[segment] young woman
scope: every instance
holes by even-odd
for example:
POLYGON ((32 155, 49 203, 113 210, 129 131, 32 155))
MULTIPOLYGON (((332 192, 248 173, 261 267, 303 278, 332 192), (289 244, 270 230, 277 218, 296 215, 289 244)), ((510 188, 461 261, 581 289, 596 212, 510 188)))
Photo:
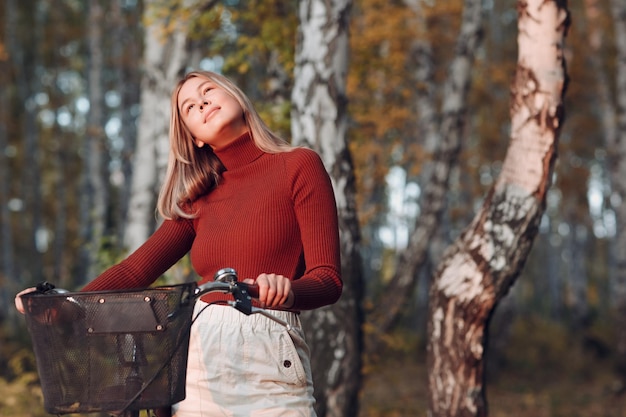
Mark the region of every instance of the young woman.
POLYGON ((167 172, 158 202, 158 210, 165 221, 144 244, 122 262, 110 268, 86 286, 85 291, 147 287, 188 252, 201 283, 212 279, 215 272, 225 267, 235 268, 240 277, 259 286, 258 306, 274 309, 272 313, 291 324, 291 331, 261 315, 247 316, 230 307, 214 304, 229 298, 226 294, 207 294, 196 302, 195 312, 203 311, 192 327, 185 399, 172 407, 176 417, 225 416, 315 416, 312 381, 308 349, 301 329, 298 312, 337 302, 342 290, 337 213, 330 180, 318 155, 311 150, 292 147, 269 130, 243 92, 225 77, 211 72, 191 72, 173 90, 171 102, 170 153, 167 172))

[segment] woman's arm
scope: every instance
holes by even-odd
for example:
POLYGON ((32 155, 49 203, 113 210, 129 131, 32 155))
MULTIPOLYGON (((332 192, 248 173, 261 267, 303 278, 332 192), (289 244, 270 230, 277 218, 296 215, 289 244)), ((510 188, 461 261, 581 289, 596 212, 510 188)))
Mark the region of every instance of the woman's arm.
POLYGON ((188 252, 195 237, 195 233, 191 221, 183 220, 166 220, 146 242, 124 260, 108 269, 84 287, 82 291, 89 291, 136 288, 144 288, 150 285, 188 252))
POLYGON ((338 222, 336 204, 330 179, 319 156, 310 149, 298 149, 287 155, 287 168, 292 186, 292 198, 302 240, 306 270, 302 277, 292 282, 293 302, 292 309, 313 309, 336 302, 340 297, 342 288, 338 222))

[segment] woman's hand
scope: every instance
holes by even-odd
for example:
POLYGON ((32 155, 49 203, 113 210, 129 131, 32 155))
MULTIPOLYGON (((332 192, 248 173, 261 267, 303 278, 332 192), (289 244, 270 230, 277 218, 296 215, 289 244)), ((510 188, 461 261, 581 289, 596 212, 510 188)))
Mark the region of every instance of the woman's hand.
POLYGON ((36 291, 36 287, 32 287, 25 289, 20 292, 15 296, 15 300, 14 300, 16 308, 20 313, 24 314, 25 312, 24 306, 21 297, 21 295, 35 291, 36 291))
POLYGON ((293 293, 291 290, 291 281, 287 278, 281 275, 264 273, 259 275, 255 281, 248 279, 244 280, 245 283, 251 284, 253 283, 257 285, 259 290, 259 303, 265 308, 290 308, 293 304, 293 293))

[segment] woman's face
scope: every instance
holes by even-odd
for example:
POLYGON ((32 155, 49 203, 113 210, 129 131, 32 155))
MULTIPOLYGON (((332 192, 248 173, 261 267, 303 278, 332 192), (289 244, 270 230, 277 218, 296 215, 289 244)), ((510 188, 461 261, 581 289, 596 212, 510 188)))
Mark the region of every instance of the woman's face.
POLYGON ((243 110, 238 101, 217 84, 203 77, 194 77, 184 82, 179 92, 177 100, 179 112, 183 122, 191 133, 197 146, 201 147, 206 144, 215 149, 222 148, 247 131, 243 115, 243 110))

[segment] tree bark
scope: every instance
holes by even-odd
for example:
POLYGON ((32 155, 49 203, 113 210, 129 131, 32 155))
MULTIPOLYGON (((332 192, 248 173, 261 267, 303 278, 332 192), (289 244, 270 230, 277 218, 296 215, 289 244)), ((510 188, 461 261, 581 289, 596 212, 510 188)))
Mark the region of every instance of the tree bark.
POLYGON ((104 10, 99 0, 90 0, 88 8, 88 39, 89 63, 87 76, 89 101, 90 105, 87 123, 86 135, 83 150, 83 183, 81 193, 81 236, 83 243, 81 250, 79 278, 86 282, 95 276, 96 268, 95 261, 103 238, 108 192, 106 169, 106 156, 108 149, 104 132, 102 73, 104 62, 102 50, 103 46, 103 38, 104 10))
POLYGON ((591 311, 587 294, 589 286, 588 274, 587 272, 585 254, 589 252, 589 231, 574 219, 569 225, 571 231, 565 243, 564 254, 567 258, 566 272, 567 282, 567 290, 569 306, 571 327, 576 331, 585 331, 590 321, 590 315, 591 311))
MULTIPOLYGON (((584 0, 584 9, 587 20, 587 32, 588 46, 591 52, 586 56, 597 81, 594 86, 600 111, 599 112, 603 136, 608 150, 613 149, 616 143, 616 121, 617 115, 610 88, 611 83, 606 70, 603 65, 601 51, 604 35, 604 29, 599 19, 603 12, 600 6, 600 0, 584 0)), ((626 10, 626 5, 621 4, 624 2, 615 1, 615 6, 620 7, 626 10)), ((626 29, 622 28, 622 35, 626 35, 626 29)), ((616 33, 617 42, 620 43, 619 34, 616 33)))
POLYGON ((620 0, 613 0, 611 4, 614 18, 614 24, 617 58, 615 63, 616 81, 615 91, 617 104, 617 130, 614 144, 608 148, 609 160, 609 172, 613 194, 622 198, 621 204, 615 206, 616 222, 616 233, 613 251, 615 257, 613 289, 615 312, 615 328, 617 332, 617 344, 618 370, 621 381, 622 390, 626 390, 626 227, 626 202, 622 201, 626 198, 626 4, 620 0))
MULTIPOLYGON (((420 203, 421 213, 411 234, 407 248, 400 254, 396 271, 377 306, 380 306, 373 314, 372 333, 368 335, 367 351, 374 351, 378 348, 380 337, 389 331, 402 312, 415 287, 418 277, 419 268, 425 264, 431 240, 435 234, 445 207, 450 172, 456 165, 461 146, 467 107, 467 95, 471 82, 471 67, 482 37, 482 2, 478 0, 465 0, 465 4, 460 32, 458 37, 455 56, 444 89, 441 120, 441 124, 437 129, 432 126, 434 119, 431 109, 435 108, 434 97, 422 87, 418 96, 419 106, 424 112, 421 116, 425 124, 423 128, 428 143, 437 142, 431 137, 435 135, 439 137, 439 143, 435 146, 434 159, 430 166, 422 198, 420 203)), ((415 43, 412 53, 425 67, 418 70, 417 85, 430 84, 434 80, 422 78, 430 73, 424 69, 430 64, 422 58, 429 56, 427 45, 415 43)))
MULTIPOLYGON (((166 36, 159 20, 155 21, 151 14, 154 7, 159 7, 156 0, 147 0, 145 4, 144 21, 152 22, 145 28, 144 49, 144 72, 141 83, 141 93, 140 104, 141 108, 135 152, 131 191, 124 237, 124 245, 129 252, 139 247, 150 235, 154 230, 156 223, 154 212, 155 203, 162 176, 164 176, 169 148, 170 93, 175 83, 184 71, 187 54, 186 47, 186 30, 176 30, 166 36)), ((178 23, 183 27, 185 22, 178 23)))
POLYGON ((363 289, 360 256, 358 250, 360 235, 355 205, 355 185, 352 162, 346 139, 347 118, 346 109, 346 83, 348 48, 348 17, 351 6, 351 0, 303 0, 299 6, 299 24, 295 62, 295 77, 292 95, 292 136, 294 144, 309 146, 320 154, 331 177, 337 202, 340 229, 344 291, 342 297, 336 304, 304 314, 303 322, 312 352, 312 363, 318 416, 354 416, 358 414, 358 394, 361 383, 362 319, 361 300, 363 289))
MULTIPOLYGON (((35 71, 41 64, 40 50, 31 45, 39 45, 43 34, 43 17, 45 10, 41 8, 35 8, 27 21, 33 25, 32 30, 25 34, 20 33, 14 25, 14 20, 7 19, 7 23, 12 26, 12 36, 7 39, 8 49, 14 65, 15 82, 18 102, 27 103, 22 110, 20 135, 23 142, 21 149, 23 156, 22 164, 26 167, 21 174, 21 196, 22 206, 18 233, 26 237, 27 245, 28 261, 23 264, 18 260, 18 267, 21 280, 32 283, 42 279, 43 275, 41 248, 37 242, 38 232, 42 232, 42 203, 41 180, 41 148, 37 131, 37 119, 36 108, 33 104, 33 97, 40 84, 39 79, 35 71)), ((7 7, 15 12, 14 18, 20 19, 17 4, 7 7)))
POLYGON ((133 24, 141 20, 141 15, 132 13, 132 17, 124 11, 123 4, 124 0, 116 0, 111 3, 111 10, 109 14, 110 29, 114 34, 114 38, 111 55, 112 54, 115 77, 115 89, 121 97, 119 116, 121 123, 120 137, 123 141, 123 145, 118 156, 119 160, 118 172, 114 175, 122 181, 115 184, 117 188, 117 195, 114 218, 116 250, 122 250, 128 205, 131 194, 132 172, 132 156, 134 152, 137 133, 136 116, 132 113, 140 97, 140 68, 134 57, 140 56, 142 48, 138 38, 134 36, 133 24))
POLYGON ((519 274, 527 258, 545 208, 545 198, 550 185, 557 153, 557 138, 563 119, 563 98, 566 82, 563 43, 569 23, 569 15, 564 1, 520 0, 518 4, 518 64, 512 90, 511 115, 511 138, 500 176, 486 197, 483 206, 469 226, 447 250, 434 276, 431 288, 428 325, 430 337, 427 346, 430 399, 429 404, 429 415, 436 417, 445 416, 487 416, 487 408, 484 381, 484 364, 488 323, 498 302, 504 297, 519 274))
MULTIPOLYGON (((0 323, 5 316, 15 316, 14 310, 11 306, 11 298, 18 290, 18 282, 15 269, 13 242, 13 226, 11 220, 11 213, 9 209, 10 187, 9 162, 7 152, 9 142, 7 128, 9 117, 9 96, 7 88, 0 88, 0 95, 0 249, 0 323)), ((15 12, 15 1, 7 1, 5 5, 5 30, 4 39, 10 39, 16 20, 10 20, 15 12)), ((10 71, 9 58, 0 56, 0 85, 10 85, 9 76, 10 71)), ((15 320, 7 320, 6 323, 13 323, 15 320)))

